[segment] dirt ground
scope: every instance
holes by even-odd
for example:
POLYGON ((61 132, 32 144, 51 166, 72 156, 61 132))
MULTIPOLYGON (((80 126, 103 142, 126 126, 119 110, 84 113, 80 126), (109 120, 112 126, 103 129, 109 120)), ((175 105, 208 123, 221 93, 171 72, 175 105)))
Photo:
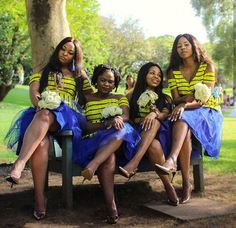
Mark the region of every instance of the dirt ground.
MULTIPOLYGON (((50 172, 49 181, 49 188, 47 194, 48 199, 47 216, 44 220, 37 221, 32 217, 33 201, 33 187, 30 169, 26 169, 23 173, 20 184, 12 189, 4 180, 4 176, 10 171, 10 165, 3 163, 0 167, 0 227, 60 227, 110 227, 112 226, 105 223, 106 212, 104 207, 102 193, 96 177, 90 182, 86 182, 82 184, 82 177, 74 177, 74 205, 73 210, 69 211, 63 208, 61 195, 61 175, 50 172)), ((115 178, 115 193, 120 216, 119 222, 112 227, 209 227, 236 227, 236 214, 227 215, 189 221, 181 221, 154 211, 144 207, 143 204, 154 201, 167 200, 161 183, 154 172, 138 173, 128 182, 125 178, 118 175, 115 178)), ((205 192, 203 196, 192 193, 192 197, 203 197, 214 200, 224 203, 228 203, 236 207, 236 174, 220 175, 205 173, 205 192)), ((179 173, 173 182, 179 195, 181 192, 181 177, 179 173)))

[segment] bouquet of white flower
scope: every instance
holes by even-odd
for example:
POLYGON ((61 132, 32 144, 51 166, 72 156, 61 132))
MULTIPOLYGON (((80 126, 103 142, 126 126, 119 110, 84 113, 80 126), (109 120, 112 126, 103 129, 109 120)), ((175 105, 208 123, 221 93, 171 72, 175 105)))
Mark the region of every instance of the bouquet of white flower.
POLYGON ((150 90, 146 90, 146 91, 142 93, 137 101, 137 105, 138 103, 139 107, 144 108, 148 106, 154 105, 155 101, 158 99, 158 95, 154 92, 150 90))
POLYGON ((193 86, 194 92, 194 96, 196 100, 201 102, 203 104, 207 102, 211 95, 211 89, 207 87, 207 85, 200 83, 198 83, 193 86))
POLYGON ((61 103, 61 99, 58 93, 47 90, 41 93, 40 101, 38 103, 39 108, 41 109, 45 108, 50 109, 54 109, 58 107, 59 107, 60 103, 61 103))
POLYGON ((101 119, 104 120, 111 118, 113 118, 117 116, 122 115, 122 109, 120 107, 116 106, 108 106, 104 108, 101 113, 101 119))

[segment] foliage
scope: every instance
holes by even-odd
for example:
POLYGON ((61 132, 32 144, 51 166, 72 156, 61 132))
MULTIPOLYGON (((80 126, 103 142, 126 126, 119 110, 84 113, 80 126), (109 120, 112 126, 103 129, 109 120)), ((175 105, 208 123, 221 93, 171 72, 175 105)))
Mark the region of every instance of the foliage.
POLYGON ((112 18, 101 17, 101 25, 105 31, 106 36, 103 42, 105 42, 108 47, 109 55, 107 59, 107 63, 117 68, 123 77, 127 74, 136 72, 145 57, 145 48, 144 35, 136 20, 126 19, 121 25, 117 26, 112 18))
POLYGON ((83 0, 67 0, 67 6, 66 4, 67 11, 67 15, 72 35, 73 36, 80 40, 83 49, 84 59, 84 65, 86 69, 90 72, 92 72, 95 65, 102 63, 104 63, 107 58, 108 54, 107 46, 105 42, 103 42, 104 36, 105 36, 105 32, 100 25, 100 18, 98 14, 99 6, 96 0, 89 0, 91 1, 83 0))
POLYGON ((234 45, 233 36, 233 0, 225 0, 221 1, 215 0, 191 0, 191 3, 198 15, 202 17, 204 25, 206 26, 208 34, 212 42, 216 43, 213 50, 212 56, 213 58, 223 70, 224 74, 230 78, 232 78, 233 74, 233 65, 236 61, 236 56, 233 56, 234 45))

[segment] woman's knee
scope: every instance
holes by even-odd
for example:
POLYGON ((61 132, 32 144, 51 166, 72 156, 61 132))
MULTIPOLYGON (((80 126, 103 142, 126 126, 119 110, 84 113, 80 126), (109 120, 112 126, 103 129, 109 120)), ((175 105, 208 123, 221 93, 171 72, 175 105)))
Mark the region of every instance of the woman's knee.
POLYGON ((48 110, 46 109, 45 109, 38 111, 35 115, 34 119, 36 120, 34 121, 37 121, 45 123, 50 123, 52 122, 54 118, 52 113, 48 110))

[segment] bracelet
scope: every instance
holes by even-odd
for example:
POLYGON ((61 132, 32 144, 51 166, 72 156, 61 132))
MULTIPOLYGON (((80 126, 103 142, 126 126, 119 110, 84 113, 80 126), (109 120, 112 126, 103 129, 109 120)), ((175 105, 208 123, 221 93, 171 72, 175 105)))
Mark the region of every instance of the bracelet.
POLYGON ((154 112, 156 115, 156 117, 154 118, 158 119, 158 118, 160 114, 160 113, 157 108, 153 108, 152 107, 151 112, 154 112))

